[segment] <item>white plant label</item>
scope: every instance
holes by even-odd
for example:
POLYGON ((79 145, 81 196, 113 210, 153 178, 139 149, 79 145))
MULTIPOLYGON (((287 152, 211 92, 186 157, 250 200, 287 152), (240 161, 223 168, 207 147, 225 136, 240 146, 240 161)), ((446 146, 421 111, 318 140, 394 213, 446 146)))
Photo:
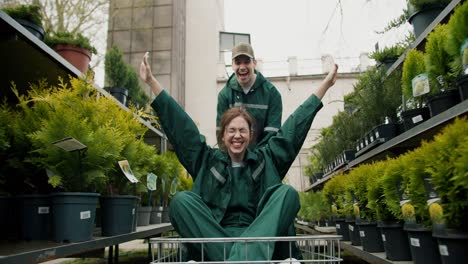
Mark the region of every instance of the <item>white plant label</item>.
POLYGON ((415 238, 410 238, 410 244, 415 247, 420 247, 420 243, 419 239, 415 238))
POLYGON ((128 180, 132 183, 137 183, 138 181, 138 180, 134 175, 130 167, 128 160, 120 160, 122 161, 118 161, 118 163, 121 169, 128 180))
POLYGON ((365 231, 359 231, 360 237, 365 237, 365 231))
POLYGON ((380 235, 382 236, 382 241, 385 242, 386 242, 386 238, 384 234, 380 235))
POLYGON ((84 211, 80 212, 80 220, 88 219, 91 218, 91 213, 88 209, 88 211, 84 211))
POLYGON ((339 229, 340 229, 340 224, 336 224, 336 228, 339 229))
POLYGON ((38 214, 49 214, 49 207, 38 207, 38 214))
POLYGON ((417 97, 428 93, 430 92, 429 79, 427 74, 425 73, 423 73, 418 75, 412 79, 412 85, 413 97, 417 97))
POLYGON ((157 215, 157 217, 161 217, 162 215, 162 213, 158 212, 157 215))
POLYGON ((132 215, 135 215, 135 208, 132 208, 132 215))
POLYGON ((354 227, 352 225, 348 225, 349 230, 354 231, 354 227))
POLYGON ((422 121, 423 121, 423 119, 422 115, 418 115, 412 118, 413 125, 414 124, 418 123, 422 121))
POLYGON ((439 245, 439 251, 441 256, 449 256, 449 254, 448 249, 446 245, 439 245))

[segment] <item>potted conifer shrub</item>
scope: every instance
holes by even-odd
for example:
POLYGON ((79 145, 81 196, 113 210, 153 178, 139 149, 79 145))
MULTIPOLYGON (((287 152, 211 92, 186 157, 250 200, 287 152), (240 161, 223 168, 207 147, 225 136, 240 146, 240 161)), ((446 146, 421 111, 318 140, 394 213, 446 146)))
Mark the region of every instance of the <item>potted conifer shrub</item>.
POLYGON ((31 4, 33 5, 25 5, 7 6, 2 9, 4 12, 14 19, 36 37, 42 41, 44 38, 45 32, 42 26, 42 16, 40 7, 37 5, 31 4))
POLYGON ((428 82, 424 83, 424 80, 420 82, 414 82, 415 78, 423 77, 426 71, 425 67, 424 54, 418 50, 412 49, 408 53, 404 62, 402 72, 402 80, 401 78, 403 99, 402 112, 400 113, 404 126, 405 130, 408 130, 424 121, 429 120, 429 109, 424 104, 425 93, 429 91, 428 82))
POLYGON ((383 245, 385 250, 387 259, 394 261, 406 261, 411 260, 411 256, 409 246, 407 234, 403 229, 403 217, 400 208, 400 202, 398 194, 398 184, 401 180, 401 176, 404 169, 399 159, 389 159, 382 164, 385 168, 374 181, 367 181, 368 197, 368 207, 374 210, 382 236, 383 245))
POLYGON ((358 228, 361 244, 364 250, 368 252, 384 252, 381 233, 377 226, 376 217, 376 211, 372 210, 368 205, 369 202, 368 197, 368 181, 375 181, 380 174, 382 174, 384 169, 383 162, 379 162, 371 165, 366 164, 360 166, 349 173, 355 175, 352 179, 351 184, 354 194, 357 200, 357 209, 359 212, 357 217, 356 226, 358 228))
POLYGON ((468 228, 466 224, 468 221, 468 186, 466 183, 466 161, 468 157, 468 151, 466 151, 466 132, 468 128, 468 121, 466 118, 456 119, 453 124, 446 126, 441 133, 435 136, 434 141, 425 143, 421 147, 425 153, 432 153, 422 157, 426 167, 425 171, 430 175, 429 181, 433 184, 437 196, 440 200, 431 204, 429 211, 434 227, 439 227, 433 229, 433 236, 437 238, 439 247, 439 251, 443 263, 461 263, 465 262, 466 250, 468 247, 468 228))
POLYGON ((468 3, 465 2, 455 8, 453 13, 447 25, 448 36, 446 45, 447 47, 447 52, 452 56, 453 60, 451 64, 451 72, 457 79, 461 100, 466 100, 468 96, 468 29, 466 26, 468 23, 468 19, 466 15, 468 12, 468 3))
POLYGON ((426 70, 428 74, 430 85, 430 91, 426 101, 429 108, 431 116, 432 117, 452 107, 460 101, 458 92, 455 85, 454 80, 450 73, 450 63, 453 59, 448 53, 446 49, 446 43, 448 36, 447 25, 440 24, 428 35, 425 47, 425 60, 426 70))
POLYGON ((112 95, 120 102, 124 105, 127 103, 128 89, 126 86, 128 77, 128 67, 123 58, 123 53, 118 47, 114 46, 106 52, 105 59, 104 63, 105 63, 106 86, 104 89, 108 91, 112 95))
POLYGON ((346 222, 346 218, 347 212, 345 212, 345 199, 344 194, 346 182, 346 175, 340 174, 327 181, 324 186, 323 193, 328 199, 331 206, 331 213, 336 226, 337 234, 342 236, 344 241, 350 241, 348 226, 346 222))
POLYGON ((428 203, 424 181, 427 176, 427 173, 425 169, 426 164, 424 158, 426 155, 434 155, 426 151, 428 149, 418 148, 406 154, 402 157, 405 168, 403 175, 408 181, 408 195, 412 206, 414 207, 415 221, 405 225, 406 232, 407 230, 413 262, 416 264, 423 263, 440 263, 440 255, 438 251, 437 241, 432 235, 432 223, 429 212, 428 203))
POLYGON ((383 48, 382 50, 377 50, 370 54, 369 57, 377 62, 378 65, 383 65, 386 71, 387 70, 388 70, 399 57, 404 53, 406 49, 407 48, 400 44, 397 44, 392 46, 383 48))
POLYGON ((413 27, 414 33, 417 39, 439 14, 451 0, 408 0, 408 8, 409 16, 408 21, 413 27))
POLYGON ((72 65, 84 74, 87 74, 90 62, 93 54, 97 54, 97 51, 95 47, 91 45, 89 39, 80 33, 75 34, 68 32, 61 31, 61 32, 50 33, 45 37, 44 41, 47 45, 53 49, 60 55, 64 58, 72 65))

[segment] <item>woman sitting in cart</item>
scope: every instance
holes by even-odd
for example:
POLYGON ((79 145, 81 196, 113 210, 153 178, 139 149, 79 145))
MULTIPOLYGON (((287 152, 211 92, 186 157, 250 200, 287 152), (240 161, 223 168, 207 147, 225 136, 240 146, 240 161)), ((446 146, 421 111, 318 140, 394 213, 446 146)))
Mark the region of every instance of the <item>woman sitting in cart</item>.
MULTIPOLYGON (((151 105, 156 112, 169 141, 173 146, 179 160, 194 179, 193 191, 178 192, 172 199, 170 206, 170 217, 172 225, 181 237, 188 238, 239 237, 262 237, 295 236, 294 220, 300 208, 298 194, 291 186, 282 184, 282 180, 301 149, 314 117, 322 106, 321 99, 329 88, 336 83, 338 65, 333 65, 332 69, 316 90, 284 123, 276 136, 271 137, 267 143, 252 150, 247 149, 253 134, 253 119, 243 108, 232 108, 225 112, 220 121, 221 131, 218 141, 223 143, 219 149, 208 146, 193 121, 169 94, 164 91, 152 72, 148 60, 149 53, 145 53, 140 68, 140 76, 150 87, 156 97, 151 105)), ((222 243, 210 243, 204 245, 206 258, 212 261, 227 260, 232 261, 281 259, 290 257, 290 248, 276 244, 273 251, 264 244, 250 244, 246 254, 244 243, 235 243, 225 251, 222 243)), ((300 252, 294 247, 293 257, 300 258, 300 252)))

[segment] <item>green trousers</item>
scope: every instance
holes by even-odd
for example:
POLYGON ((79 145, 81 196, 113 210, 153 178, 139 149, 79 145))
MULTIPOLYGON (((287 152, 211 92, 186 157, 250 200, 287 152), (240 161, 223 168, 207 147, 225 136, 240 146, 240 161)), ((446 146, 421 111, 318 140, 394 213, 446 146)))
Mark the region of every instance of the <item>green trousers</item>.
MULTIPOLYGON (((257 210, 257 215, 252 223, 247 227, 223 227, 219 223, 213 216, 209 207, 205 204, 200 196, 192 192, 185 191, 177 194, 173 197, 170 206, 170 216, 172 224, 181 237, 188 238, 240 237, 262 237, 295 236, 294 221, 295 217, 300 208, 298 193, 293 188, 288 185, 279 184, 268 189, 260 200, 257 210)), ((247 249, 245 243, 241 242, 228 245, 220 243, 210 243, 204 245, 204 258, 213 261, 221 261, 225 259, 232 261, 259 260, 284 259, 290 257, 290 254, 297 259, 301 259, 300 254, 295 244, 291 248, 288 242, 276 243, 276 245, 271 241, 269 250, 267 243, 249 243, 247 249)), ((195 247, 189 245, 189 249, 190 255, 194 254, 200 256, 201 249, 198 245, 195 247)), ((195 260, 201 260, 195 256, 190 257, 195 260)))

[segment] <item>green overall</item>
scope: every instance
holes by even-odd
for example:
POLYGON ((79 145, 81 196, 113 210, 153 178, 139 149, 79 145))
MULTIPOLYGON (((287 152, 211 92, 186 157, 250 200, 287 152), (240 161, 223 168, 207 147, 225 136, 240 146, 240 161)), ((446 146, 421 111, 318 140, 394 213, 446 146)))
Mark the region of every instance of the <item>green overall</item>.
POLYGON ((219 132, 220 120, 225 111, 232 107, 243 107, 255 118, 254 139, 248 148, 252 149, 258 144, 260 145, 267 142, 269 138, 277 133, 281 125, 282 111, 282 102, 281 95, 272 83, 265 79, 261 73, 256 71, 257 76, 255 82, 246 95, 237 80, 235 74, 232 74, 228 80, 225 87, 218 93, 217 116, 216 122, 217 128, 217 132, 219 132))
MULTIPOLYGON (((301 148, 315 115, 322 105, 318 97, 312 96, 297 109, 286 121, 276 135, 272 136, 266 144, 253 150, 247 150, 242 167, 233 167, 227 153, 208 146, 192 120, 164 90, 155 99, 152 104, 160 119, 161 124, 180 161, 194 179, 192 192, 181 192, 175 195, 171 202, 171 222, 178 233, 183 237, 207 238, 212 237, 254 237, 295 236, 294 219, 300 207, 298 194, 292 187, 282 184, 282 180, 301 148)), ((275 244, 274 252, 264 244, 251 244, 246 257, 244 244, 235 244, 225 252, 220 244, 213 244, 205 249, 206 258, 213 261, 227 259, 234 261, 243 260, 264 260, 289 258, 289 249, 275 244)), ((294 246, 294 257, 301 258, 294 246)))

